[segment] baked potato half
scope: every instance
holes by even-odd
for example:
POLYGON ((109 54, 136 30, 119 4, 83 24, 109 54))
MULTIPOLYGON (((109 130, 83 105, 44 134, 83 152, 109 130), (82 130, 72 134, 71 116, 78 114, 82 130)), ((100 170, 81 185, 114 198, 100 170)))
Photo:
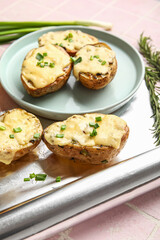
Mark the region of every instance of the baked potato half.
POLYGON ((26 154, 30 151, 32 150, 40 143, 43 131, 42 126, 38 118, 34 115, 22 109, 17 108, 8 111, 2 115, 0 117, 0 162, 1 162, 8 165, 9 164, 13 161, 18 159, 26 154))
POLYGON ((72 63, 70 57, 67 53, 62 47, 54 45, 49 44, 38 48, 32 49, 26 56, 23 62, 21 72, 21 80, 25 89, 27 90, 28 94, 29 94, 34 97, 39 97, 58 90, 66 83, 70 75, 72 68, 72 63))
POLYGON ((110 83, 113 79, 116 73, 117 69, 117 62, 115 53, 107 44, 101 42, 91 45, 87 45, 82 48, 76 53, 74 62, 75 62, 73 69, 73 73, 76 79, 80 81, 84 86, 90 89, 95 89, 95 90, 103 88, 110 83))
POLYGON ((55 154, 77 161, 84 163, 95 164, 102 164, 107 163, 113 160, 118 154, 124 146, 128 137, 129 133, 129 128, 124 120, 114 115, 108 115, 97 113, 92 114, 78 115, 74 115, 66 120, 62 122, 56 122, 47 127, 44 131, 43 135, 43 139, 48 148, 55 154))
POLYGON ((74 56, 79 49, 87 44, 93 44, 99 42, 97 38, 93 36, 83 32, 79 30, 65 30, 67 31, 63 31, 49 32, 41 36, 38 41, 39 42, 39 46, 43 46, 49 43, 51 44, 55 44, 59 45, 65 49, 70 56, 74 56))

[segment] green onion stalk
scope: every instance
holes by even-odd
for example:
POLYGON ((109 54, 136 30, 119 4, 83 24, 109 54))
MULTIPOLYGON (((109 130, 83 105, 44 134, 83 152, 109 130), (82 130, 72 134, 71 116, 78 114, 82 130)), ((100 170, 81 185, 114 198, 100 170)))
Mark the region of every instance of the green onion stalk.
POLYGON ((112 25, 110 22, 92 21, 87 21, 81 20, 79 21, 57 21, 49 22, 45 21, 41 22, 42 21, 38 21, 30 22, 32 21, 21 22, 17 22, 13 21, 9 22, 10 21, 5 22, 5 21, 0 22, 0 44, 6 43, 10 41, 12 41, 21 37, 28 33, 36 31, 41 29, 45 27, 54 26, 76 25, 85 26, 90 26, 99 27, 107 31, 112 29, 112 25))

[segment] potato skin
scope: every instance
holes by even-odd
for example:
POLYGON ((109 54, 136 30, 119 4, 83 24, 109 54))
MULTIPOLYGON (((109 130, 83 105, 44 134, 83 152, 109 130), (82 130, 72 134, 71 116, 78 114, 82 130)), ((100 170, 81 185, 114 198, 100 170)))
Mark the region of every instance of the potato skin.
POLYGON ((32 144, 31 146, 27 147, 26 147, 23 149, 21 149, 16 152, 14 157, 12 161, 13 161, 17 160, 25 155, 34 149, 38 146, 41 140, 42 136, 40 138, 35 140, 32 144))
MULTIPOLYGON (((44 87, 40 88, 33 88, 29 87, 26 81, 23 77, 22 72, 21 75, 21 79, 22 83, 28 94, 34 97, 39 97, 47 94, 50 93, 57 91, 65 85, 67 81, 70 76, 72 68, 72 63, 71 63, 62 70, 65 72, 64 75, 63 75, 59 77, 52 83, 44 87)), ((66 54, 68 55, 65 50, 61 47, 59 46, 55 46, 58 48, 66 54)))
POLYGON ((129 135, 129 128, 127 125, 125 128, 125 133, 122 138, 121 140, 120 147, 117 149, 107 146, 98 146, 92 147, 84 146, 73 144, 61 146, 57 145, 52 145, 47 142, 44 135, 45 134, 45 130, 42 138, 45 143, 51 152, 52 151, 54 154, 65 157, 68 159, 74 160, 74 161, 82 163, 93 164, 103 164, 111 162, 119 153, 123 148, 124 147, 129 135))
MULTIPOLYGON (((30 140, 29 142, 29 146, 25 146, 24 144, 24 148, 21 148, 15 152, 15 154, 12 160, 13 161, 14 161, 22 157, 31 151, 35 148, 37 147, 40 142, 42 138, 43 129, 41 124, 38 118, 34 115, 24 110, 19 108, 14 108, 16 109, 9 110, 5 113, 0 116, 0 121, 3 121, 3 117, 4 118, 6 114, 10 114, 13 111, 23 111, 27 113, 29 117, 30 116, 34 118, 36 118, 38 125, 38 126, 41 130, 41 133, 39 138, 35 138, 30 140)), ((10 148, 6 149, 3 150, 8 152, 7 153, 11 152, 13 150, 10 148)))
MULTIPOLYGON (((114 60, 112 64, 110 64, 110 71, 105 74, 97 73, 99 74, 93 75, 93 74, 88 72, 88 73, 81 72, 79 75, 79 80, 82 84, 84 86, 90 89, 98 90, 99 89, 103 88, 111 82, 115 76, 116 72, 117 72, 117 68, 118 66, 116 58, 114 58, 114 60)), ((106 44, 101 42, 99 43, 94 44, 91 46, 105 47, 111 50, 111 48, 106 44)))

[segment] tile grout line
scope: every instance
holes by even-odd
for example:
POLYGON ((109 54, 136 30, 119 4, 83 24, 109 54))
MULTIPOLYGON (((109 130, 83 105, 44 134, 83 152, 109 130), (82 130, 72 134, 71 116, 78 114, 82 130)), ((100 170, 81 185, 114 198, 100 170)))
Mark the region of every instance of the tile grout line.
MULTIPOLYGON (((108 7, 112 6, 116 1, 117 3, 117 0, 112 0, 111 2, 107 4, 104 8, 97 12, 93 17, 93 19, 98 15, 101 13, 103 13, 103 11, 105 11, 108 7)), ((91 19, 92 19, 92 18, 91 17, 91 19)), ((109 21, 109 20, 108 19, 108 21, 109 21)))
MULTIPOLYGON (((145 16, 143 16, 133 24, 130 28, 123 32, 123 34, 126 34, 136 26, 144 19, 146 19, 148 13, 150 13, 157 8, 158 8, 158 7, 160 4, 160 3, 157 3, 152 9, 145 14, 143 15, 145 16)), ((154 22, 153 18, 152 20, 151 18, 150 20, 154 22)), ((156 23, 159 21, 155 21, 156 23)))
MULTIPOLYGON (((69 228, 65 230, 61 232, 60 232, 58 237, 57 240, 75 240, 69 236, 70 232, 71 234, 72 228, 69 228)), ((51 238, 51 240, 52 240, 52 239, 51 238)))
MULTIPOLYGON (((44 18, 47 17, 50 14, 53 13, 53 11, 50 11, 50 13, 48 13, 42 16, 41 18, 39 18, 40 20, 43 21, 44 18)), ((63 21, 74 21, 74 19, 73 20, 71 19, 71 20, 56 20, 57 22, 60 22, 61 21, 63 22, 63 21)), ((66 14, 67 13, 63 14, 65 17, 68 17, 71 16, 69 14, 66 14)), ((55 9, 58 10, 58 9, 55 9)), ((60 11, 62 13, 62 12, 60 11)), ((45 21, 45 20, 44 21, 45 21)), ((47 20, 46 20, 47 21, 47 20)), ((55 27, 56 27, 56 26, 55 27)))
POLYGON ((153 239, 158 230, 159 230, 160 226, 160 222, 156 224, 153 229, 149 235, 146 240, 155 240, 153 239))
POLYGON ((23 0, 18 0, 16 1, 15 1, 11 4, 6 7, 2 10, 1 9, 0 14, 5 12, 9 10, 11 8, 16 5, 23 0))
MULTIPOLYGON (((151 13, 157 8, 160 6, 160 2, 156 4, 152 9, 147 12, 148 13, 143 16, 147 17, 147 14, 150 13, 151 13)), ((157 22, 159 23, 158 19, 157 22)), ((152 18, 151 17, 151 19, 152 19, 152 18)), ((154 20, 154 19, 153 18, 153 20, 154 20)))
MULTIPOLYGON (((34 3, 37 7, 41 7, 42 5, 37 2, 35 2, 34 3)), ((50 8, 46 6, 44 7, 48 10, 50 10, 50 8)), ((32 0, 30 0, 28 1, 27 2, 33 3, 33 1, 32 0)))
MULTIPOLYGON (((102 6, 103 7, 105 7, 106 4, 104 3, 99 1, 98 4, 102 6)), ((111 0, 109 4, 108 2, 107 5, 113 4, 111 3, 113 2, 118 0, 112 0, 112 2, 111 0)), ((97 1, 98 0, 90 0, 93 2, 97 3, 97 1)))
MULTIPOLYGON (((50 7, 44 6, 46 7, 48 11, 47 14, 45 14, 41 17, 38 18, 36 18, 40 20, 43 16, 45 16, 55 11, 56 10, 57 10, 58 7, 62 5, 63 4, 59 4, 55 9, 54 7, 54 10, 49 8, 50 7)), ((42 7, 42 5, 40 3, 36 2, 33 3, 36 5, 38 6, 36 7, 42 7)), ((31 2, 32 4, 32 0, 28 0, 31 2)), ((66 0, 64 0, 64 1, 65 1, 66 0)))
POLYGON ((140 214, 143 215, 143 216, 156 224, 160 224, 160 220, 145 212, 141 210, 136 206, 135 205, 130 203, 126 203, 125 205, 126 205, 140 214))
POLYGON ((58 5, 58 6, 51 10, 50 11, 50 12, 45 14, 41 17, 39 18, 40 20, 49 15, 52 13, 53 13, 66 3, 70 0, 64 0, 63 2, 58 5))

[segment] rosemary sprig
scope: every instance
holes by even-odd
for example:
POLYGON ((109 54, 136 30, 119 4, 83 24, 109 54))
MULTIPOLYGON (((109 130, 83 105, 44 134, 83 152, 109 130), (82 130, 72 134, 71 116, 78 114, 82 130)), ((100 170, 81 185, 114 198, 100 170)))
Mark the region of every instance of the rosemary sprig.
POLYGON ((156 145, 160 145, 160 98, 159 100, 160 92, 160 87, 157 87, 157 83, 160 82, 160 52, 158 51, 153 51, 153 48, 151 44, 151 38, 143 36, 141 33, 139 43, 140 51, 146 60, 148 65, 145 69, 145 79, 146 85, 149 91, 150 95, 150 102, 152 109, 153 113, 152 117, 154 117, 153 132, 153 137, 156 139, 155 142, 156 145))

